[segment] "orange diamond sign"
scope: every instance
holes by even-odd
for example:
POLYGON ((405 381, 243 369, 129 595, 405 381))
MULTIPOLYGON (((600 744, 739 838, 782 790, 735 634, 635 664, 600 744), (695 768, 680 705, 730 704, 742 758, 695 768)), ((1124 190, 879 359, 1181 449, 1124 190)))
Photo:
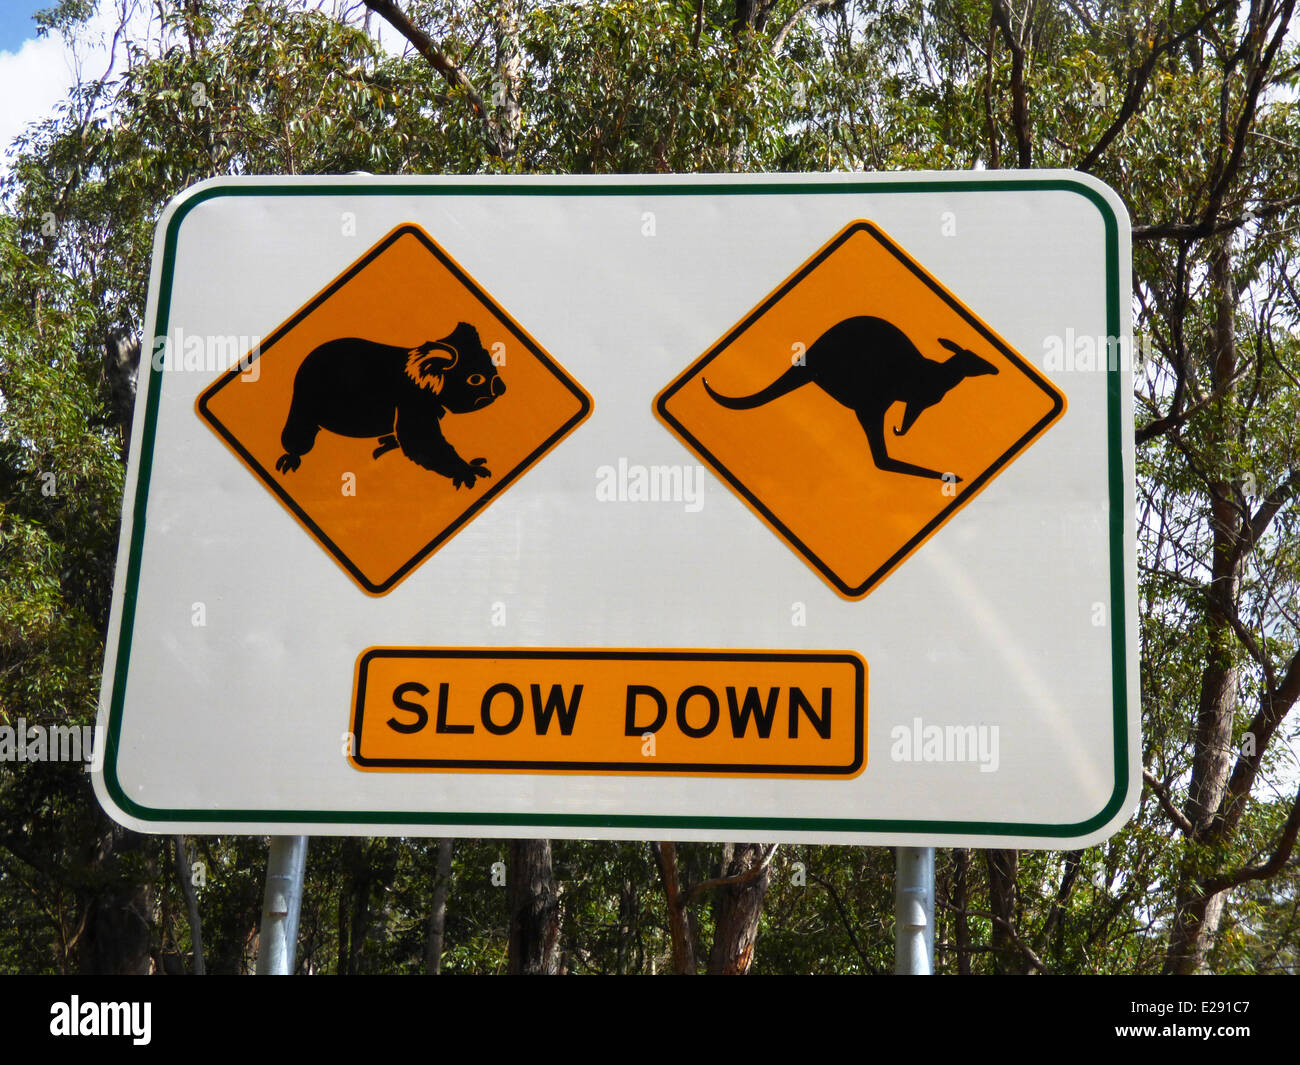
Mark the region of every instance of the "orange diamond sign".
POLYGON ((197 413, 366 592, 378 596, 392 589, 589 415, 590 396, 420 227, 407 223, 392 231, 290 318, 253 352, 198 396, 197 413))
POLYGON ((654 404, 659 417, 839 593, 850 600, 864 597, 1065 413, 1065 395, 874 224, 857 220, 840 232, 662 392, 654 404))

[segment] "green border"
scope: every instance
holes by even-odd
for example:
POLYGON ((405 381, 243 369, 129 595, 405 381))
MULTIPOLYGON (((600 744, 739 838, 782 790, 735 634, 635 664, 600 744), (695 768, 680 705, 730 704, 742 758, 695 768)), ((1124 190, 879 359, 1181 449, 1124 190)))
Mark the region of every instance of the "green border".
MULTIPOLYGON (((395 826, 409 825, 628 828, 676 828, 698 830, 771 830, 792 832, 1020 836, 1062 839, 1083 837, 1108 822, 1122 807, 1129 785, 1128 717, 1124 564, 1124 490, 1120 369, 1107 370, 1109 529, 1115 787, 1103 809, 1089 819, 1065 825, 1019 822, 804 818, 486 813, 482 814, 392 811, 152 809, 128 797, 116 773, 140 568, 161 376, 150 356, 148 397, 140 440, 132 529, 110 702, 103 779, 107 791, 122 812, 145 822, 187 822, 186 831, 196 832, 212 822, 264 825, 284 823, 395 826)), ((221 183, 186 194, 166 224, 153 336, 146 352, 154 352, 158 338, 167 336, 177 238, 182 221, 199 204, 221 196, 575 196, 786 195, 790 194, 853 195, 916 192, 1063 191, 1081 195, 1100 210, 1105 229, 1107 333, 1120 336, 1119 221, 1105 197, 1088 183, 1069 177, 1012 179, 971 174, 960 179, 733 183, 724 179, 666 184, 624 183, 475 183, 472 179, 455 185, 375 181, 360 185, 326 180, 310 186, 260 182, 256 177, 238 185, 221 183)))

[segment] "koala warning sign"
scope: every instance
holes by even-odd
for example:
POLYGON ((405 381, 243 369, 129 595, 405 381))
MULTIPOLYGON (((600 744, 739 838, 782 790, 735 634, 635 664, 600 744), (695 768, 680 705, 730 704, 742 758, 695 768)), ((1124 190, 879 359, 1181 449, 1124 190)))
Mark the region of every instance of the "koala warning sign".
POLYGON ((392 231, 198 397, 197 412, 319 543, 368 594, 388 592, 589 415, 592 403, 584 390, 419 226, 405 223, 392 231))
POLYGON ((863 598, 1062 415, 1066 407, 1065 395, 871 222, 857 221, 847 226, 665 389, 655 402, 659 417, 842 596, 863 598))

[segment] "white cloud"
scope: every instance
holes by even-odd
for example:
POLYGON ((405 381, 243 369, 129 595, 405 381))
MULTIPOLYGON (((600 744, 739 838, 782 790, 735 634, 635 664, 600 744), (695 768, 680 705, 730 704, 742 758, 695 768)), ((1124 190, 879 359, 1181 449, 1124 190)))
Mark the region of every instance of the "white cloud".
MULTIPOLYGON (((7 169, 7 160, 3 157, 16 137, 33 122, 51 116, 77 82, 79 70, 83 81, 101 77, 108 68, 109 48, 118 22, 117 1, 101 0, 97 12, 79 33, 74 48, 57 35, 28 39, 17 52, 0 52, 0 168, 7 169)), ((148 12, 137 10, 135 22, 148 18, 148 12)), ((119 42, 118 65, 123 60, 119 42)))
POLYGON ((67 96, 69 89, 75 80, 66 47, 62 41, 47 37, 26 41, 18 53, 0 52, 0 132, 0 143, 7 150, 13 139, 32 122, 52 113, 56 104, 67 96))
MULTIPOLYGON (((51 116, 76 83, 78 69, 86 81, 102 76, 108 67, 109 47, 120 18, 118 9, 123 0, 99 0, 97 12, 80 32, 74 49, 58 36, 28 39, 16 53, 0 51, 0 174, 7 170, 6 154, 13 140, 33 122, 51 116)), ((401 54, 408 49, 407 42, 379 17, 371 18, 371 31, 389 54, 401 54)), ((149 4, 127 1, 133 12, 129 30, 137 41, 148 35, 152 13, 149 4)), ((314 5, 330 13, 336 13, 337 4, 324 0, 313 0, 314 5)), ((124 66, 123 46, 119 43, 116 70, 124 66)))

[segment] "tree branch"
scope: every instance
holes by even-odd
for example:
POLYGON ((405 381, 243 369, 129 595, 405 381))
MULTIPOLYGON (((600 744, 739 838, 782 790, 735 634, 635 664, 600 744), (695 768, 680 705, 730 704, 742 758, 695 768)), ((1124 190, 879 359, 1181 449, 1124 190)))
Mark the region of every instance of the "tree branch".
POLYGON ((364 0, 366 6, 389 22, 448 83, 452 88, 462 90, 480 121, 484 142, 490 153, 502 157, 500 138, 481 96, 465 74, 436 45, 426 32, 414 24, 394 0, 364 0))
POLYGON ((1076 169, 1088 171, 1094 165, 1139 109, 1148 83, 1161 56, 1169 52, 1188 39, 1200 33, 1203 28, 1231 5, 1232 0, 1221 0, 1218 4, 1204 12, 1193 25, 1169 37, 1153 47, 1136 71, 1129 74, 1127 89, 1118 114, 1093 147, 1076 165, 1076 169))
POLYGON ((1176 414, 1171 412, 1135 430, 1135 442, 1141 444, 1166 433, 1180 426, 1196 413, 1226 396, 1232 389, 1248 372, 1249 367, 1241 370, 1219 388, 1206 395, 1198 402, 1176 414))
POLYGON ((1142 778, 1156 796, 1163 810, 1173 823, 1189 838, 1194 832, 1194 827, 1182 812, 1178 810, 1170 798, 1166 788, 1154 776, 1151 771, 1144 768, 1142 778))
POLYGON ((773 39, 772 52, 778 55, 783 45, 786 37, 793 29, 808 10, 825 4, 828 0, 803 0, 795 11, 778 29, 773 39))
POLYGON ((1202 883, 1202 888, 1208 897, 1250 881, 1269 878, 1279 872, 1289 859, 1300 831, 1300 791, 1298 791, 1276 847, 1268 860, 1260 864, 1244 867, 1233 872, 1207 878, 1202 883))
POLYGON ((1078 850, 1066 852, 1064 869, 1056 894, 1043 925, 1035 939, 1039 949, 1047 949, 1050 940, 1063 919, 1064 912, 1078 877, 1083 851, 1078 850))
POLYGON ((1291 658, 1281 683, 1265 692, 1259 708, 1246 729, 1246 733, 1254 737, 1253 752, 1240 754, 1229 778, 1218 813, 1206 836, 1212 840, 1221 839, 1239 823, 1255 779, 1263 762, 1265 752, 1273 736, 1300 697, 1300 651, 1291 658))
POLYGON ((861 963, 870 975, 879 975, 879 971, 872 965, 868 957, 860 945, 853 929, 849 914, 838 893, 830 882, 815 875, 810 875, 810 879, 825 889, 830 896, 840 917, 841 922, 853 948, 858 955, 861 963))
POLYGON ((780 844, 773 844, 771 849, 762 860, 753 867, 740 874, 715 878, 697 884, 690 888, 680 903, 683 908, 688 906, 707 890, 718 887, 742 885, 759 877, 770 865, 780 844))
POLYGON ((1248 536, 1244 541, 1247 548, 1254 546, 1265 533, 1276 515, 1300 490, 1300 467, 1291 470, 1289 476, 1271 493, 1266 497, 1254 514, 1250 516, 1246 529, 1248 536))
POLYGON ((1031 167, 1031 146, 1026 88, 1024 82, 1025 55, 1023 46, 1013 31, 1007 0, 992 0, 992 14, 1012 55, 1010 82, 1012 93, 1012 116, 1018 151, 1018 167, 1025 170, 1031 167))
MULTIPOLYGON (((1247 133, 1254 121, 1260 96, 1266 84, 1267 75, 1286 36, 1296 0, 1283 0, 1278 19, 1278 28, 1262 55, 1258 55, 1258 40, 1252 41, 1257 55, 1244 97, 1244 102, 1230 138, 1231 147, 1228 162, 1222 168, 1209 196, 1204 216, 1204 220, 1215 220, 1218 216, 1220 207, 1230 185, 1236 176, 1244 155, 1247 139, 1247 133)), ((1263 35, 1261 25, 1259 37, 1263 35)))
MULTIPOLYGON (((989 911, 964 910, 958 911, 968 916, 989 920, 1004 930, 1012 945, 1018 950, 1035 970, 1044 975, 1051 975, 1051 971, 1042 961, 1033 949, 1021 940, 1012 924, 1004 918, 989 911)), ((957 911, 957 907, 943 900, 936 900, 940 905, 957 911)))
POLYGON ((1206 217, 1198 222, 1168 222, 1150 225, 1133 226, 1132 233, 1134 240, 1151 240, 1172 238, 1182 240, 1202 239, 1222 234, 1236 229, 1250 221, 1270 218, 1300 204, 1300 194, 1282 199, 1261 204, 1256 208, 1244 213, 1224 218, 1206 217))

